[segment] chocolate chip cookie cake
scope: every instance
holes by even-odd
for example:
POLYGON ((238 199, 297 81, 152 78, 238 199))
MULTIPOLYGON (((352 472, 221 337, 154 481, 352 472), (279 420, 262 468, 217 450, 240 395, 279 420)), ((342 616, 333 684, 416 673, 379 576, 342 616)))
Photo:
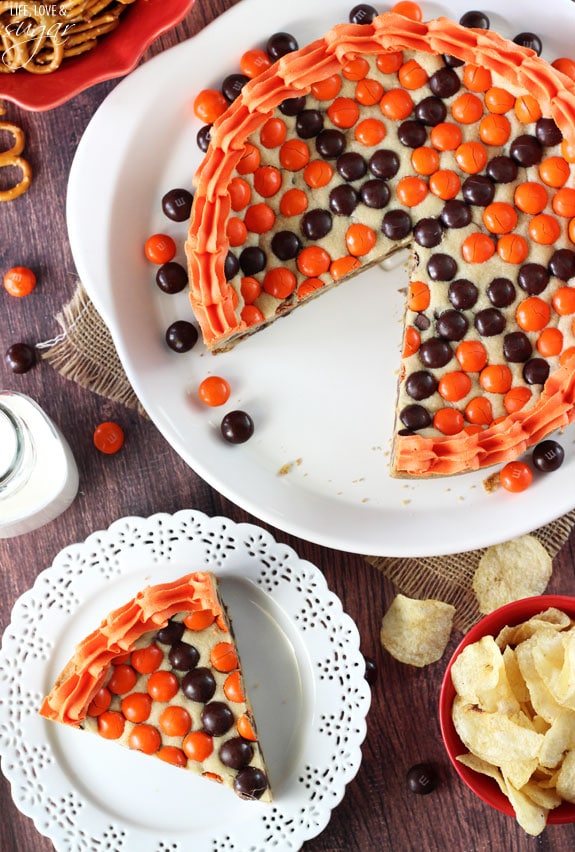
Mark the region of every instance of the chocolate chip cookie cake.
POLYGON ((403 345, 398 388, 391 474, 422 477, 465 472, 508 461, 575 418, 575 82, 530 49, 505 39, 489 29, 462 26, 444 18, 422 22, 390 12, 375 17, 370 23, 336 25, 321 39, 285 55, 248 83, 210 130, 209 148, 195 178, 196 190, 187 243, 191 303, 209 350, 227 351, 248 335, 403 248, 409 248, 403 345))
POLYGON ((80 643, 39 711, 46 718, 89 731, 232 788, 241 798, 271 802, 270 788, 229 617, 220 596, 215 575, 198 571, 171 582, 146 588, 125 605, 111 612, 96 630, 80 643))

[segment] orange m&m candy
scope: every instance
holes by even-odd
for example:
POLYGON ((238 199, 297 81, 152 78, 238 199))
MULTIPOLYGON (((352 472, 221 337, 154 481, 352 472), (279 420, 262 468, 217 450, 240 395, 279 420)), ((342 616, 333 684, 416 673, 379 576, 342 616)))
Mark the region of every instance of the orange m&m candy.
POLYGON ((457 359, 463 370, 467 372, 480 372, 486 365, 488 356, 485 347, 480 341, 472 340, 467 340, 458 344, 455 354, 457 359))
POLYGON ((307 209, 308 203, 308 199, 307 194, 302 190, 297 188, 293 188, 286 191, 282 197, 280 203, 280 211, 283 216, 290 217, 298 215, 302 213, 307 209))
POLYGON ((523 408, 532 397, 532 391, 526 387, 516 387, 510 389, 504 396, 504 406, 507 413, 511 414, 523 408))
POLYGON ((327 113, 330 119, 335 126, 341 129, 347 129, 353 126, 357 121, 359 117, 359 107, 355 100, 345 97, 337 97, 327 109, 327 113))
POLYGON ((539 214, 545 207, 548 200, 548 193, 542 185, 534 182, 528 181, 517 186, 514 195, 514 202, 516 207, 523 212, 531 214, 539 214))
POLYGON ((453 170, 445 169, 439 169, 429 177, 429 190, 436 196, 444 200, 449 200, 454 198, 458 193, 461 186, 461 182, 458 175, 453 170))
POLYGON ((525 95, 521 95, 516 98, 514 109, 516 117, 523 123, 528 124, 533 123, 540 119, 542 115, 542 111, 538 102, 532 95, 526 94, 525 95))
POLYGON ((471 381, 469 377, 465 372, 459 371, 453 371, 444 374, 439 381, 438 390, 440 395, 446 400, 450 402, 456 402, 464 398, 469 392, 471 388, 471 381))
POLYGON ((397 14, 399 14, 412 20, 418 22, 422 21, 423 13, 420 5, 410 0, 400 0, 392 6, 391 11, 397 14))
POLYGON ((469 91, 478 93, 485 92, 491 87, 492 79, 490 70, 484 67, 471 64, 466 64, 463 70, 463 83, 469 91))
POLYGON ((242 73, 249 78, 254 78, 271 66, 271 60, 266 51, 259 49, 251 49, 242 54, 239 65, 242 73))
POLYGON ((156 754, 156 755, 160 760, 178 767, 185 767, 187 764, 187 759, 185 753, 175 746, 162 746, 156 754))
POLYGON ((495 252, 495 245, 492 239, 488 235, 477 232, 466 237, 461 246, 461 253, 465 261, 469 263, 482 263, 488 260, 495 252))
POLYGON ((540 331, 549 323, 550 315, 550 309, 549 304, 536 296, 530 296, 518 304, 516 311, 516 320, 521 329, 525 331, 540 331))
POLYGON ((482 101, 474 94, 467 92, 455 98, 451 106, 451 112, 454 119, 462 124, 470 124, 479 121, 482 117, 484 112, 482 101))
POLYGON ((147 724, 138 724, 131 731, 128 738, 128 744, 131 749, 137 750, 150 755, 158 751, 161 745, 161 737, 158 731, 154 726, 147 724))
POLYGON ((384 93, 384 87, 380 82, 371 78, 365 78, 357 83, 354 94, 355 100, 363 106, 372 106, 379 103, 384 93))
POLYGON ((206 124, 213 124, 216 119, 225 112, 228 107, 228 103, 225 97, 221 91, 214 89, 204 89, 198 93, 194 101, 193 107, 195 115, 206 124))
POLYGON ((439 151, 455 150, 461 143, 463 138, 461 129, 458 124, 447 122, 442 122, 432 127, 430 134, 430 140, 432 145, 439 151))
POLYGON ((507 365, 503 364, 487 365, 481 372, 479 379, 481 387, 487 392, 500 394, 504 394, 510 389, 512 382, 512 376, 511 371, 507 365))
POLYGON ((398 77, 402 85, 405 89, 412 90, 417 89, 425 85, 428 79, 428 75, 424 68, 414 59, 410 59, 399 68, 398 77))
POLYGON ((417 329, 413 326, 408 326, 405 332, 403 346, 403 357, 405 358, 409 357, 417 352, 421 343, 421 336, 417 329))
POLYGON ((20 266, 12 268, 6 272, 3 278, 3 286, 10 295, 20 298, 28 295, 36 288, 36 276, 34 272, 27 267, 20 266))
POLYGON ((248 327, 255 325, 264 321, 264 314, 254 305, 245 305, 241 312, 241 319, 248 327))
POLYGON ((396 186, 396 191, 398 199, 401 203, 408 207, 414 207, 421 203, 428 193, 428 187, 425 181, 418 177, 412 176, 408 176, 401 179, 396 186))
POLYGON ((106 421, 99 424, 96 428, 93 435, 93 442, 97 449, 106 454, 113 454, 119 451, 123 445, 124 441, 124 431, 120 425, 112 421, 106 421))
POLYGON ((316 245, 312 245, 304 248, 299 254, 297 258, 297 265, 300 272, 307 277, 317 277, 326 272, 330 269, 331 259, 326 250, 316 245))
POLYGON ((283 143, 280 149, 279 159, 282 166, 289 171, 297 171, 304 168, 310 160, 310 151, 308 145, 300 139, 290 139, 283 143))
POLYGON ((244 222, 248 230, 254 233, 261 234, 268 232, 272 229, 275 221, 275 214, 272 208, 268 205, 264 203, 258 203, 249 207, 245 215, 244 222))
POLYGON ((260 164, 261 156, 259 149, 250 143, 246 143, 245 145, 240 159, 236 166, 236 171, 241 175, 254 173, 260 164))
POLYGON ((261 166, 256 169, 253 176, 254 186, 257 192, 262 196, 266 198, 271 197, 277 193, 281 186, 282 181, 281 172, 276 168, 272 166, 261 166))
POLYGON ((351 256, 363 256, 367 254, 374 248, 377 239, 374 231, 366 225, 360 223, 356 223, 348 227, 345 238, 347 248, 351 256))
POLYGON ((176 253, 176 244, 173 238, 167 234, 154 234, 147 238, 144 245, 144 250, 146 258, 155 264, 162 265, 172 260, 176 253))
POLYGON ((499 477, 502 487, 511 492, 518 493, 527 489, 530 485, 532 481, 533 475, 530 468, 525 462, 519 461, 513 461, 505 465, 500 472, 499 477))
POLYGON ((329 267, 330 274, 334 280, 339 280, 351 274, 355 269, 359 268, 361 264, 358 258, 348 255, 332 261, 329 267))
POLYGON ((484 99, 486 107, 493 113, 500 114, 504 114, 513 108, 515 104, 515 98, 508 90, 498 87, 491 87, 485 94, 484 99))
POLYGON ((125 720, 123 715, 118 711, 108 710, 98 716, 98 732, 104 739, 117 739, 122 736, 125 725, 125 720))
POLYGON ((508 119, 503 115, 490 114, 484 117, 481 121, 479 127, 479 133, 482 142, 488 145, 497 146, 504 145, 507 141, 511 133, 511 125, 508 119))
POLYGON ((334 170, 330 164, 324 160, 313 160, 308 163, 304 170, 303 175, 305 181, 308 186, 313 189, 319 188, 327 185, 333 176, 334 170))
POLYGON ((504 234, 513 231, 517 224, 517 215, 514 207, 510 204, 503 202, 493 202, 486 207, 483 214, 483 221, 486 227, 491 233, 498 234, 504 234))
POLYGON ((409 309, 415 312, 425 311, 429 307, 430 301, 430 291, 429 287, 425 282, 417 281, 412 281, 409 283, 408 306, 409 309))
POLYGON ((357 124, 355 128, 354 134, 357 141, 366 146, 371 147, 378 145, 386 136, 386 128, 382 121, 374 118, 366 118, 357 124))
POLYGON ((189 759, 199 762, 203 762, 213 751, 213 738, 208 734, 202 731, 193 731, 186 736, 182 744, 183 751, 189 759))
POLYGON ((469 401, 465 409, 465 417, 471 424, 482 426, 489 425, 493 419, 492 406, 490 400, 482 396, 480 397, 475 397, 469 401))
POLYGON ((529 235, 534 242, 543 245, 552 245, 559 237, 561 233, 561 226, 556 218, 547 214, 541 213, 530 220, 528 228, 529 235))
POLYGON ((575 80, 575 60, 570 58, 560 57, 553 61, 551 65, 562 73, 569 77, 573 80, 575 80))
POLYGON ((471 141, 469 142, 464 142, 456 149, 455 156, 457 162, 461 170, 469 174, 476 174, 484 169, 488 159, 487 149, 479 142, 471 141))
POLYGON ((562 187, 553 197, 552 204, 553 211, 558 215, 562 217, 569 218, 575 217, 575 189, 566 187, 562 187))
POLYGON ((314 97, 318 100, 322 101, 333 100, 338 94, 342 86, 342 80, 340 75, 336 74, 314 84, 312 84, 311 91, 314 97))
POLYGON ((503 261, 514 264, 522 263, 527 257, 529 253, 529 246, 526 239, 520 235, 516 234, 507 234, 500 237, 497 243, 497 252, 499 256, 503 261))
POLYGON ((342 75, 345 79, 356 82, 361 80, 366 77, 370 67, 368 61, 364 58, 360 56, 356 56, 346 62, 342 69, 342 75))
POLYGON ((454 408, 440 408, 435 414, 433 418, 433 424, 436 429, 446 435, 454 435, 459 433, 464 427, 464 419, 463 414, 454 408))
POLYGON ((383 96, 380 102, 380 110, 386 117, 392 120, 402 120, 407 118, 412 112, 414 105, 412 98, 405 89, 389 89, 383 96))
POLYGON ((575 287, 567 286, 562 286, 555 291, 552 300, 553 307, 557 314, 562 315, 575 314, 575 287))
POLYGON ((403 63, 403 54, 400 50, 395 52, 383 53, 378 55, 376 59, 376 64, 379 71, 383 74, 391 74, 397 71, 403 63))
POLYGON ((411 163, 414 169, 418 174, 427 176, 432 174, 437 171, 440 161, 439 154, 435 148, 426 146, 422 146, 413 150, 411 157, 411 163))
POLYGON ((229 398, 231 390, 229 383, 227 380, 219 376, 212 375, 205 378, 199 385, 198 392, 200 399, 204 404, 213 407, 223 405, 229 398))
POLYGON ((272 117, 267 120, 260 130, 260 140, 262 145, 269 149, 279 147, 285 140, 287 133, 287 128, 285 122, 281 119, 272 117))
POLYGON ((145 721, 149 718, 152 708, 152 698, 146 693, 134 692, 125 696, 121 702, 121 709, 124 716, 127 720, 133 723, 139 723, 145 721))
POLYGON ((547 357, 551 357, 559 355, 562 351, 564 339, 563 333, 560 329, 553 327, 543 328, 537 340, 537 349, 542 356, 547 357))
POLYGON ((562 187, 570 177, 570 166, 563 157, 555 156, 544 159, 539 166, 539 174, 542 180, 546 185, 557 188, 562 187))
POLYGON ((279 300, 287 298, 295 290, 296 282, 296 278, 293 272, 289 269, 285 267, 275 267, 268 271, 265 276, 263 283, 263 290, 279 300))

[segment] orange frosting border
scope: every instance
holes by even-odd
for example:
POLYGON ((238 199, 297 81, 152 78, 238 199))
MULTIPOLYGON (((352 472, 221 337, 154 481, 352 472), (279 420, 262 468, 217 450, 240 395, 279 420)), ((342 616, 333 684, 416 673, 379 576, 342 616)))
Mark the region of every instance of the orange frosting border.
POLYGON ((214 575, 208 572, 194 572, 171 582, 147 587, 126 604, 110 612, 101 624, 78 644, 73 657, 61 673, 49 695, 45 698, 39 712, 42 717, 78 727, 85 717, 92 699, 104 682, 113 659, 129 652, 137 640, 147 632, 161 629, 177 613, 211 609, 221 626, 228 625, 217 592, 217 581, 214 575))
MULTIPOLYGON (((230 179, 245 150, 247 137, 263 125, 283 99, 309 93, 312 85, 340 71, 342 66, 354 56, 412 49, 435 54, 450 54, 470 64, 480 65, 502 76, 512 88, 530 91, 540 103, 543 114, 553 118, 568 141, 575 142, 575 82, 527 48, 521 47, 492 31, 466 28, 444 17, 420 23, 388 11, 365 25, 343 24, 334 26, 324 37, 284 57, 243 87, 242 94, 212 126, 210 148, 194 177, 196 194, 186 246, 190 277, 190 301, 208 347, 248 328, 235 314, 233 288, 225 281, 224 264, 229 246, 225 225, 231 209, 229 187, 230 179)), ((532 407, 511 415, 480 433, 426 438, 419 435, 395 437, 393 472, 411 475, 435 475, 463 472, 510 460, 555 429, 563 427, 575 419, 575 359, 571 360, 548 378, 541 397, 532 407)))

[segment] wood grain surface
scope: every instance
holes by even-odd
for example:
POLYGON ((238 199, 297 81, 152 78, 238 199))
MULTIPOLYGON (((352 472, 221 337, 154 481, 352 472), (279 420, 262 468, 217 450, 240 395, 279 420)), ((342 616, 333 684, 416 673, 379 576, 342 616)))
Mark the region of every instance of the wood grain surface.
MULTIPOLYGON (((318 566, 360 630, 363 653, 375 661, 377 669, 361 768, 323 833, 304 845, 305 852, 402 852, 406 850, 450 850, 454 852, 557 852, 575 849, 575 826, 549 826, 539 839, 528 838, 512 820, 485 806, 468 791, 450 767, 442 746, 437 710, 439 688, 447 657, 460 637, 455 635, 442 661, 421 670, 399 664, 381 650, 378 637, 381 618, 395 593, 386 579, 359 555, 342 553, 302 541, 270 527, 272 534, 318 566), (408 791, 405 774, 414 763, 432 761, 440 777, 434 793, 420 797, 408 791)), ((193 507, 211 515, 222 514, 235 520, 261 523, 218 494, 187 467, 148 419, 64 379, 44 362, 19 377, 11 373, 1 357, 0 387, 30 394, 51 415, 68 438, 80 467, 80 491, 71 508, 52 523, 27 535, 0 542, 0 630, 9 623, 12 605, 62 548, 128 514, 141 516, 193 507), (103 456, 92 447, 92 431, 97 422, 114 419, 126 430, 124 450, 113 456, 103 456)), ((37 270, 39 283, 33 295, 20 300, 0 291, 0 342, 3 353, 12 342, 23 341, 33 344, 53 338, 60 331, 54 316, 73 294, 77 279, 67 237, 65 203, 67 180, 75 149, 93 113, 117 82, 107 82, 84 92, 65 105, 46 113, 27 113, 8 103, 7 119, 21 125, 27 133, 26 153, 35 172, 30 192, 15 201, 0 205, 0 271, 24 264, 37 270)), ((5 852, 48 852, 54 848, 13 805, 7 780, 0 776, 0 851, 5 852)), ((197 32, 234 3, 229 0, 199 0, 183 23, 153 45, 143 61, 197 32)), ((575 533, 556 559, 549 591, 575 595, 575 533)))

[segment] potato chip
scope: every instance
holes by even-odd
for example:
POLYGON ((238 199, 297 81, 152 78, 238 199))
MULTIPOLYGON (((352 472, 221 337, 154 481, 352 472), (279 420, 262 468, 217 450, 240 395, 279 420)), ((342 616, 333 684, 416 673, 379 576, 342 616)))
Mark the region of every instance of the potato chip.
POLYGON ((519 667, 515 650, 508 645, 503 652, 503 658, 507 679, 512 692, 522 709, 526 709, 525 705, 530 705, 530 694, 519 667))
POLYGON ((530 618, 526 621, 518 625, 509 626, 503 627, 495 639, 497 644, 502 650, 509 645, 514 646, 527 639, 543 627, 548 627, 558 631, 564 630, 570 627, 571 621, 567 614, 555 608, 548 608, 548 609, 530 618))
POLYGON ((473 589, 481 612, 487 614, 512 601, 541 594, 545 591, 552 574, 552 561, 548 552, 536 538, 530 535, 525 535, 510 541, 487 548, 481 557, 472 582, 473 589))
POLYGON ((515 812, 517 821, 526 833, 533 836, 538 836, 545 829, 547 820, 548 809, 544 808, 537 804, 527 795, 521 790, 516 789, 512 784, 507 783, 507 795, 512 806, 515 812))
POLYGON ((469 704, 476 704, 483 710, 490 712, 517 712, 520 708, 519 703, 510 686, 507 675, 504 659, 492 636, 484 636, 477 642, 467 646, 453 663, 451 673, 453 683, 459 696, 469 704))
POLYGON ((565 756, 557 777, 556 788, 557 792, 562 799, 570 802, 575 803, 575 750, 571 750, 565 756))
POLYGON ((381 644, 393 657, 401 662, 415 666, 422 667, 441 659, 450 638, 455 609, 452 605, 432 599, 421 600, 413 599, 398 593, 382 619, 380 635, 381 644))
POLYGON ((534 659, 537 669, 541 676, 547 671, 547 682, 549 690, 556 701, 562 706, 575 711, 575 630, 567 633, 558 634, 552 643, 549 637, 545 637, 545 642, 540 644, 534 651, 534 659), (553 664, 545 669, 549 662, 553 664))
POLYGON ((524 724, 525 720, 520 713, 506 714, 497 712, 493 713, 483 711, 475 705, 467 704, 456 695, 453 706, 452 718, 457 732, 461 740, 470 751, 484 760, 497 766, 515 761, 528 761, 538 757, 544 736, 524 724))
POLYGON ((472 769, 495 780, 503 793, 510 801, 514 809, 518 823, 527 833, 536 836, 542 832, 546 825, 548 809, 531 797, 527 792, 529 785, 527 785, 520 791, 515 788, 505 778, 496 766, 484 761, 472 754, 458 755, 458 761, 472 769))
POLYGON ((551 724, 560 713, 562 708, 554 699, 548 687, 537 670, 533 656, 533 652, 537 642, 537 633, 529 639, 516 646, 516 653, 519 667, 529 690, 531 704, 535 713, 551 724))
POLYGON ((548 730, 544 733, 544 738, 539 758, 539 763, 544 767, 552 769, 558 766, 564 755, 568 750, 575 749, 575 714, 573 711, 566 709, 554 719, 548 730))

